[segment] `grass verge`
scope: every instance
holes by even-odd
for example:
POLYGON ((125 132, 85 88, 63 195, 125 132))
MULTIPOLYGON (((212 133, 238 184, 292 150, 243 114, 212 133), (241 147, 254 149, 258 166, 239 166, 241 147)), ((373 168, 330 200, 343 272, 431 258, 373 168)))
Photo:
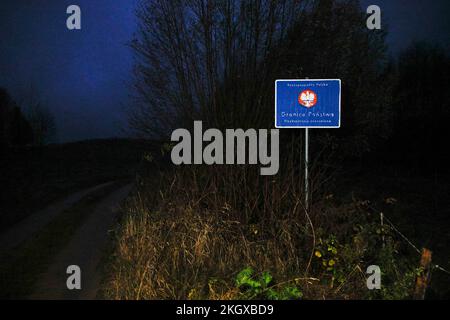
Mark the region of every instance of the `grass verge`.
POLYGON ((345 203, 328 194, 317 197, 308 215, 301 209, 302 192, 287 193, 288 181, 277 177, 259 181, 248 178, 243 170, 230 168, 228 172, 208 171, 185 167, 162 176, 159 187, 155 185, 155 178, 144 180, 126 206, 126 213, 118 228, 115 253, 109 267, 110 273, 106 282, 105 295, 108 299, 353 299, 404 299, 410 296, 416 273, 416 262, 391 230, 380 225, 379 216, 370 211, 370 201, 355 199, 345 203), (383 290, 372 292, 366 286, 366 267, 378 264, 383 272, 383 290), (288 204, 283 206, 283 196, 288 204))

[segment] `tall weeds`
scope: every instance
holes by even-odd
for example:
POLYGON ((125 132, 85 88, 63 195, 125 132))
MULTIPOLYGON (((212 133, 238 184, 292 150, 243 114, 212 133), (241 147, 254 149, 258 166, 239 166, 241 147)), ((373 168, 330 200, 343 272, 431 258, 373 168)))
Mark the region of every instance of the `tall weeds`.
MULTIPOLYGON (((239 294, 232 280, 241 269, 250 266, 261 272, 269 269, 277 283, 298 280, 305 291, 310 287, 308 271, 314 246, 314 213, 311 221, 305 212, 303 183, 299 161, 301 156, 292 152, 282 159, 283 170, 276 176, 260 176, 258 166, 187 166, 167 171, 161 171, 160 177, 140 179, 138 192, 130 199, 126 207, 127 213, 120 228, 113 273, 108 286, 108 297, 122 299, 134 299, 237 298, 239 294)), ((293 139, 291 147, 298 148, 299 139, 293 139)))

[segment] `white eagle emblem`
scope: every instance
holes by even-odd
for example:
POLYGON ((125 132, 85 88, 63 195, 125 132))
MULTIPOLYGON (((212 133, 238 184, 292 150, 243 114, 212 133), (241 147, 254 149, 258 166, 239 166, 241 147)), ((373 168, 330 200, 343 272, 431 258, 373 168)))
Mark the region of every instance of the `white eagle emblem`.
POLYGON ((309 90, 305 90, 300 93, 298 100, 300 104, 308 108, 310 108, 314 106, 317 102, 317 95, 314 91, 307 89, 309 90))

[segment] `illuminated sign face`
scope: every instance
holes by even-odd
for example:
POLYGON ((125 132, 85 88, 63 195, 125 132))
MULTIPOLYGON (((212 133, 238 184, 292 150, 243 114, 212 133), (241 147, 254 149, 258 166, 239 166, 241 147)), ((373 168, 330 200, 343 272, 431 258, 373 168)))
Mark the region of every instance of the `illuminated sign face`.
POLYGON ((277 80, 275 83, 275 128, 339 128, 341 116, 341 82, 339 79, 325 80, 277 80))

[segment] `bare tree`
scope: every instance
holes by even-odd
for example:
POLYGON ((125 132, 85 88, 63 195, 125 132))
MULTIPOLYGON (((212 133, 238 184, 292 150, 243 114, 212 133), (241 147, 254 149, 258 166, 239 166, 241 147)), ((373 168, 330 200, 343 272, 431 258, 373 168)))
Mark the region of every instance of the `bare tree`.
POLYGON ((279 45, 289 29, 305 10, 309 1, 281 0, 282 1, 262 0, 239 1, 235 0, 178 0, 172 1, 155 0, 142 2, 138 12, 140 24, 139 35, 132 44, 138 56, 138 63, 135 70, 137 95, 135 107, 131 110, 130 119, 131 126, 143 134, 164 135, 170 129, 178 125, 190 126, 193 119, 201 119, 212 125, 223 126, 230 122, 237 123, 243 121, 249 124, 261 116, 257 108, 251 110, 242 105, 242 97, 254 97, 256 105, 259 101, 258 93, 267 83, 267 72, 260 68, 275 46, 279 45))
POLYGON ((22 98, 19 103, 23 110, 27 119, 31 126, 33 133, 33 144, 38 145, 43 145, 51 141, 54 137, 56 133, 56 123, 53 115, 44 102, 36 88, 31 84, 26 93, 22 95, 22 98))
POLYGON ((33 134, 32 129, 29 123, 22 113, 22 111, 12 98, 6 89, 0 88, 0 149, 10 146, 21 146, 32 143, 33 139, 33 134))
POLYGON ((27 111, 27 118, 30 123, 33 130, 34 140, 34 144, 39 145, 43 145, 47 143, 54 137, 56 129, 55 122, 54 118, 51 112, 41 103, 38 103, 31 106, 27 111))
POLYGON ((354 137, 362 137, 356 144, 363 150, 368 136, 383 137, 388 134, 392 116, 390 82, 386 80, 384 72, 387 61, 385 55, 385 31, 367 30, 365 16, 357 0, 320 0, 316 1, 300 0, 177 0, 173 1, 155 0, 143 0, 137 12, 140 24, 138 36, 131 44, 138 56, 135 71, 136 102, 130 111, 130 126, 142 135, 163 136, 176 127, 190 127, 195 119, 203 120, 206 126, 213 126, 218 128, 241 127, 265 128, 273 125, 274 80, 278 78, 341 78, 344 84, 345 126, 338 134, 350 137, 344 140, 351 142, 350 152, 355 152, 354 137))

